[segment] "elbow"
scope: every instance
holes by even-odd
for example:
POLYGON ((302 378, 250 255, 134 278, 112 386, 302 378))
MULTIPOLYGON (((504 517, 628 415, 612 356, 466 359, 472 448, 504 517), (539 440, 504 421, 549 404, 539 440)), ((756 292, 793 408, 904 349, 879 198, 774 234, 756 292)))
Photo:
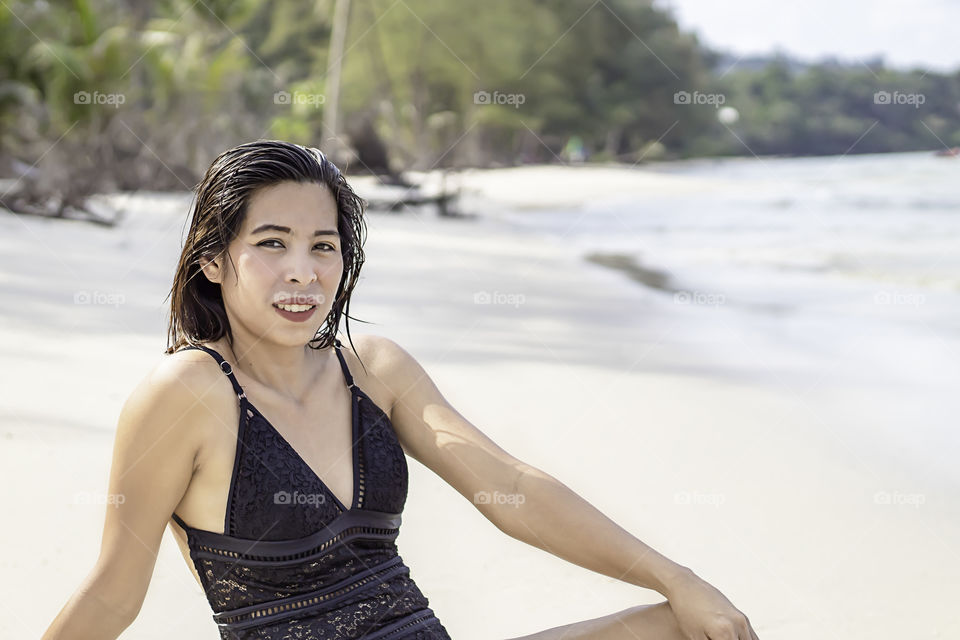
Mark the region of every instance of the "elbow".
POLYGON ((92 585, 88 583, 81 586, 70 599, 42 636, 42 640, 73 640, 81 638, 88 640, 95 638, 102 639, 115 639, 134 622, 139 612, 141 603, 136 603, 128 599, 115 600, 101 593, 92 585))
POLYGON ((109 620, 109 627, 123 629, 133 623, 138 616, 145 600, 146 586, 139 583, 136 577, 122 571, 111 570, 107 567, 97 566, 84 585, 82 598, 88 609, 109 620))
POLYGON ((126 628, 134 622, 140 613, 145 598, 141 597, 134 598, 130 593, 119 596, 114 595, 110 596, 94 591, 90 596, 96 600, 95 608, 110 616, 117 627, 126 628))

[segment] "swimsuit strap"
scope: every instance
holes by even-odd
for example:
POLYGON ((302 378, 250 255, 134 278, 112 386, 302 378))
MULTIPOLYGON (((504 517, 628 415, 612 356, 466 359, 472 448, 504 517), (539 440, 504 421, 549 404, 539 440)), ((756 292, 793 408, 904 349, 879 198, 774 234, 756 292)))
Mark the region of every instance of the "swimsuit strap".
POLYGON ((342 354, 340 348, 342 346, 339 339, 335 339, 335 351, 340 362, 347 385, 351 390, 355 387, 353 379, 348 367, 342 354))
POLYGON ((191 529, 176 513, 171 513, 172 517, 179 526, 185 530, 191 529))
POLYGON ((228 376, 239 399, 243 399, 246 397, 242 387, 237 380, 233 372, 232 367, 218 352, 213 349, 200 345, 189 345, 180 350, 195 349, 200 349, 213 356, 218 363, 222 371, 228 376))
MULTIPOLYGON (((239 399, 246 398, 244 391, 234 375, 231 365, 215 350, 201 345, 191 345, 182 348, 181 350, 194 349, 200 349, 205 351, 216 359, 221 369, 229 378, 239 399)), ((347 387, 353 389, 355 385, 351 374, 340 349, 342 343, 338 340, 335 340, 335 351, 340 362, 343 373, 347 383, 347 387)))

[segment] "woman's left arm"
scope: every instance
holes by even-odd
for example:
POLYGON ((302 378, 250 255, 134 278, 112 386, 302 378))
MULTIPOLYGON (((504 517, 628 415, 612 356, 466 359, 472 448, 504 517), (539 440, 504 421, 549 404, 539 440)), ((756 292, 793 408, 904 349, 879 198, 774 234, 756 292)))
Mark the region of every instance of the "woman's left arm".
POLYGON ((511 536, 585 568, 635 585, 655 590, 667 597, 682 632, 689 638, 716 640, 758 640, 749 621, 721 592, 698 576, 691 570, 670 560, 629 533, 557 479, 538 469, 528 467, 515 481, 513 501, 517 505, 502 509, 498 526, 511 536))
POLYGON ((748 620, 719 591, 698 577, 693 571, 668 559, 622 528, 556 478, 511 456, 461 415, 445 399, 417 360, 390 339, 368 336, 373 343, 364 351, 374 359, 369 369, 377 380, 392 396, 389 416, 405 452, 438 474, 504 533, 589 570, 661 593, 668 599, 683 633, 692 638, 756 640, 748 620))

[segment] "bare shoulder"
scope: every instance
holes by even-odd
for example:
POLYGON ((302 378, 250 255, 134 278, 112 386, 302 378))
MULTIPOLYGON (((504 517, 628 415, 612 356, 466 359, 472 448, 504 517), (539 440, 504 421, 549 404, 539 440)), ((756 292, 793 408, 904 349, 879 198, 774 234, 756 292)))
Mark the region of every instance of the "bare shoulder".
POLYGON ((153 372, 158 382, 164 384, 176 393, 181 403, 201 406, 208 411, 218 416, 229 415, 231 410, 239 411, 236 394, 230 380, 213 357, 202 350, 190 349, 167 355, 156 367, 153 372))
POLYGON ((164 355, 144 380, 155 386, 176 393, 182 400, 198 402, 203 401, 216 401, 234 396, 229 379, 211 356, 204 351, 191 349, 164 355))
POLYGON ((368 334, 352 335, 353 344, 355 348, 351 349, 349 344, 342 341, 342 347, 344 351, 349 351, 361 361, 366 370, 366 376, 372 374, 386 382, 402 382, 402 380, 391 378, 406 367, 417 363, 412 355, 392 339, 383 336, 368 334))
POLYGON ((351 350, 348 344, 342 341, 343 349, 349 349, 357 355, 366 363, 382 366, 396 363, 412 356, 392 339, 382 336, 371 334, 361 334, 352 336, 353 343, 356 348, 351 350))
POLYGON ((163 356, 142 379, 127 398, 122 412, 126 417, 126 427, 142 429, 149 425, 164 426, 189 440, 198 450, 204 441, 204 426, 209 425, 216 416, 230 415, 229 411, 236 411, 236 397, 228 380, 214 360, 207 354, 198 350, 186 350, 163 356))
POLYGON ((351 354, 353 360, 350 367, 358 385, 373 398, 383 409, 389 415, 398 398, 426 373, 409 352, 391 338, 371 334, 351 335, 354 347, 352 350, 346 342, 341 341, 343 351, 351 354))

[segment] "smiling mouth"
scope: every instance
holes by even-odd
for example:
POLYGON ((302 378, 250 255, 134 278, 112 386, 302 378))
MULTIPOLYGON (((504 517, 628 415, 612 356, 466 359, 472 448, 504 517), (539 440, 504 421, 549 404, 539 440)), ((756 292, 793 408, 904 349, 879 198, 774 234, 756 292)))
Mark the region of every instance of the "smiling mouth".
POLYGON ((310 311, 314 309, 317 305, 295 304, 273 304, 272 306, 281 310, 295 313, 302 312, 310 311))

